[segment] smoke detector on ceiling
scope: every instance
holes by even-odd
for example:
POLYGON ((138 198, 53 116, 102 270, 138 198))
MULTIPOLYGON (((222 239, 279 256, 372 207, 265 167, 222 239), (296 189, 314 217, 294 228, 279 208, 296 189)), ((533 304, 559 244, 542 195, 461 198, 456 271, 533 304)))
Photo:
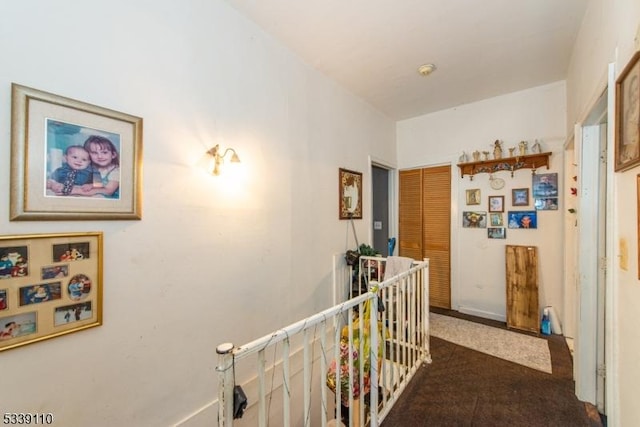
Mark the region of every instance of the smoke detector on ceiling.
POLYGON ((430 64, 425 64, 418 67, 418 71, 420 75, 424 76, 428 76, 436 70, 436 68, 435 64, 429 63, 430 64))

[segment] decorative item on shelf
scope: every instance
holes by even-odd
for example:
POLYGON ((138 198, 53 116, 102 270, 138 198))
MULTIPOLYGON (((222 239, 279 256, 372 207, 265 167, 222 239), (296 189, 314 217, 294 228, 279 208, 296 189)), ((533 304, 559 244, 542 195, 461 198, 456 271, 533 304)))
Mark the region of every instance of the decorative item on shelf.
POLYGON ((458 160, 459 163, 464 163, 468 162, 468 158, 467 154, 463 151, 458 160))
POLYGON ((493 173, 501 171, 509 171, 513 178, 515 170, 524 169, 536 169, 544 166, 549 167, 551 152, 535 154, 530 155, 499 159, 487 159, 480 161, 476 161, 468 163, 459 163, 458 166, 460 168, 461 176, 469 175, 472 181, 475 174, 482 173, 493 173))
POLYGON ((538 154, 542 152, 542 148, 540 142, 536 139, 531 149, 532 154, 538 154))
POLYGON ((480 155, 481 153, 477 150, 472 153, 473 161, 476 162, 480 161, 480 155))
POLYGON ((516 147, 511 147, 509 148, 508 149, 509 153, 509 157, 514 157, 514 152, 516 147))
POLYGON ((494 159, 501 159, 502 157, 503 150, 502 149, 502 142, 499 140, 495 140, 493 147, 494 147, 493 152, 494 159))
POLYGON ((489 156, 490 152, 488 151, 484 151, 482 152, 483 156, 483 160, 485 161, 489 160, 489 156))
POLYGON ((528 142, 523 140, 518 144, 519 151, 519 155, 522 156, 526 155, 527 154, 528 142))

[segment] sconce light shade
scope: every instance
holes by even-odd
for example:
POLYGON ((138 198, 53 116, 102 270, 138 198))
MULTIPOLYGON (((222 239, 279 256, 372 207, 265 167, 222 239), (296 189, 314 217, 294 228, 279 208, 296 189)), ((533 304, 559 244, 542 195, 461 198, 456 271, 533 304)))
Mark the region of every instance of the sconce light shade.
POLYGON ((220 152, 219 143, 213 147, 206 152, 213 158, 213 168, 209 171, 214 175, 220 175, 220 167, 223 162, 224 164, 224 158, 230 153, 232 154, 229 162, 236 163, 240 163, 239 157, 233 148, 227 148, 221 155, 220 152))

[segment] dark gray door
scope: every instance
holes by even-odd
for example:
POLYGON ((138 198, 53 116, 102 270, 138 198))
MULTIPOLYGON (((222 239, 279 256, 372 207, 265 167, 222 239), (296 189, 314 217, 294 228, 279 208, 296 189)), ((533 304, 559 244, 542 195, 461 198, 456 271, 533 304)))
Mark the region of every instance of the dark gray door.
POLYGON ((372 168, 372 191, 373 213, 373 247, 384 256, 388 256, 389 224, 389 170, 374 165, 372 168))

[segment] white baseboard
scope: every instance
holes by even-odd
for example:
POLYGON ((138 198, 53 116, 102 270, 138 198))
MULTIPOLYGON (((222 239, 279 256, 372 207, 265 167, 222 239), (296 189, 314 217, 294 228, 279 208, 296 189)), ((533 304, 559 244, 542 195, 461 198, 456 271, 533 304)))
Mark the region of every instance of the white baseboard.
POLYGON ((218 399, 216 399, 189 415, 174 425, 174 427, 210 427, 216 423, 212 421, 218 420, 218 399))
POLYGON ((506 316, 496 313, 479 310, 473 308, 460 306, 458 310, 462 313, 466 314, 480 317, 494 320, 504 322, 506 322, 506 316))

